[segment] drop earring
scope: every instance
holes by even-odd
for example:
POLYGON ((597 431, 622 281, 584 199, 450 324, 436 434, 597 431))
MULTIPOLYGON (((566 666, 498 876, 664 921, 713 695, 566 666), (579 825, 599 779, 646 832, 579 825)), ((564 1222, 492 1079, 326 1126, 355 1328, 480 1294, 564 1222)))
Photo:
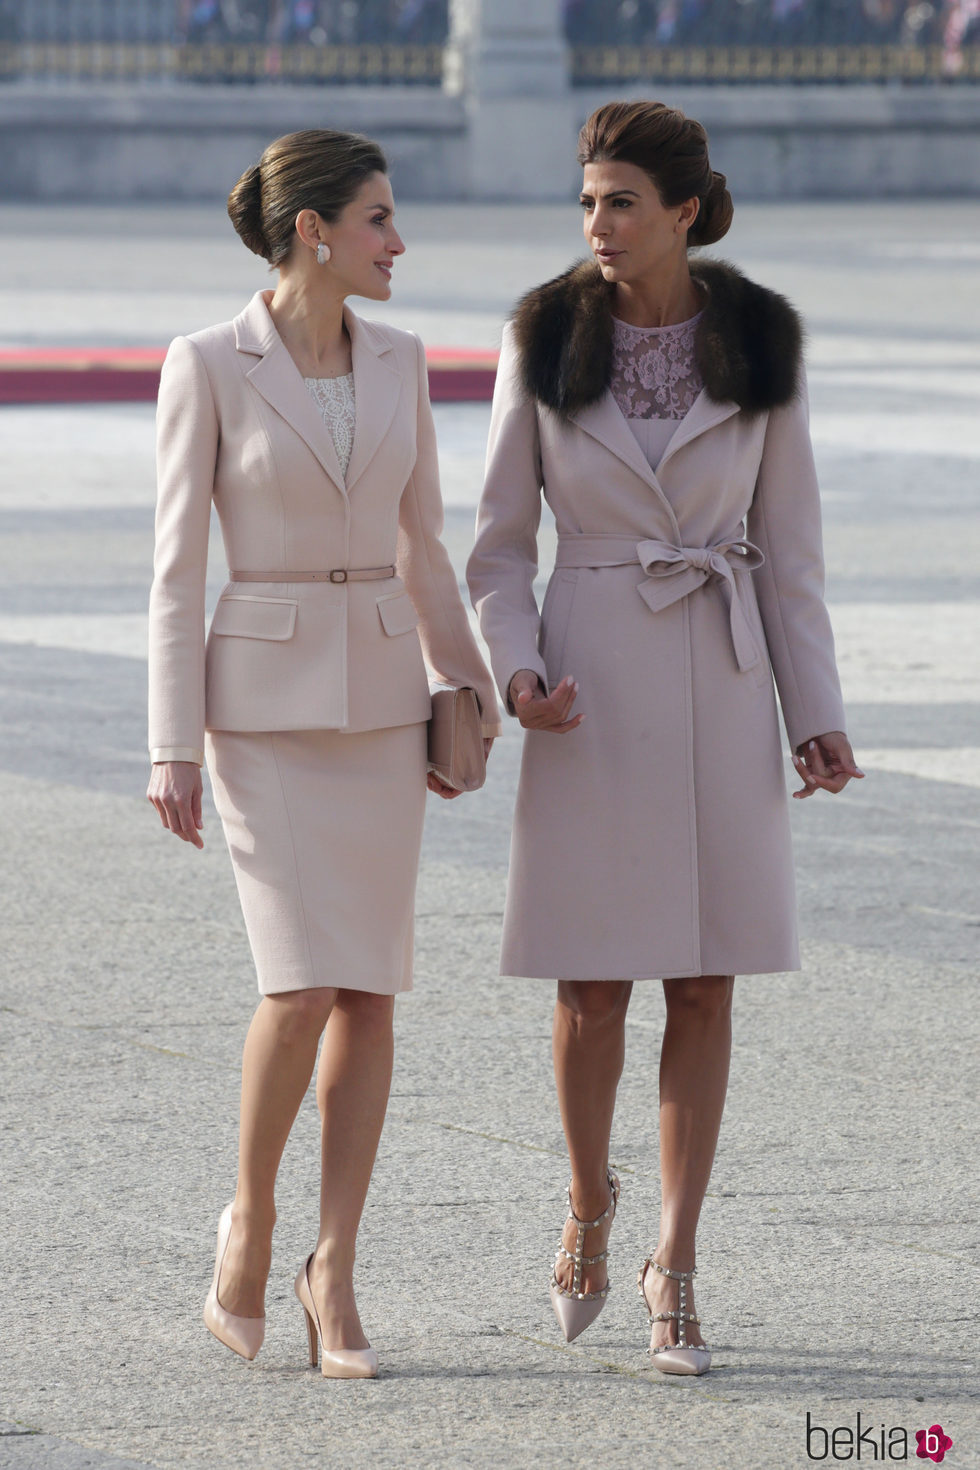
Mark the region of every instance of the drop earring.
POLYGON ((316 260, 318 265, 324 265, 331 259, 331 251, 329 245, 321 241, 316 248, 316 260))

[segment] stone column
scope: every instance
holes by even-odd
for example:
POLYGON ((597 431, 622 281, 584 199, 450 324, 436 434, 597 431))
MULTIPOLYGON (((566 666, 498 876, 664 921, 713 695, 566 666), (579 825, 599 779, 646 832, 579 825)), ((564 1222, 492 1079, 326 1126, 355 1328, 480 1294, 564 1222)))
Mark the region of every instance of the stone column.
POLYGON ((568 48, 563 33, 561 0, 451 0, 449 41, 447 45, 444 84, 446 91, 463 97, 468 121, 465 180, 467 197, 477 199, 560 199, 573 197, 579 175, 575 161, 576 115, 571 91, 568 48))

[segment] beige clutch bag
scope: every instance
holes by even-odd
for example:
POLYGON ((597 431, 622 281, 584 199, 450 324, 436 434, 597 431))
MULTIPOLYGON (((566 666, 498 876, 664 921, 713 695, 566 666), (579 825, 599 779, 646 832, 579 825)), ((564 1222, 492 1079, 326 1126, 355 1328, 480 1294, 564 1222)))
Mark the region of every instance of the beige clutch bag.
POLYGON ((442 687, 431 694, 432 711, 428 726, 428 767, 448 786, 461 791, 474 791, 483 786, 486 776, 486 761, 479 704, 474 690, 468 687, 456 688, 442 687))

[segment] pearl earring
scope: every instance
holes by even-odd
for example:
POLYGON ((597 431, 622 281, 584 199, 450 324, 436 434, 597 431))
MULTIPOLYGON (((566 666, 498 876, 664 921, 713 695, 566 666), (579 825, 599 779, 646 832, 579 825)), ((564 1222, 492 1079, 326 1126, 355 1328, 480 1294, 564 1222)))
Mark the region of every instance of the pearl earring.
POLYGON ((317 264, 322 265, 326 264, 331 259, 331 251, 329 245, 321 241, 318 244, 316 250, 316 258, 317 264))

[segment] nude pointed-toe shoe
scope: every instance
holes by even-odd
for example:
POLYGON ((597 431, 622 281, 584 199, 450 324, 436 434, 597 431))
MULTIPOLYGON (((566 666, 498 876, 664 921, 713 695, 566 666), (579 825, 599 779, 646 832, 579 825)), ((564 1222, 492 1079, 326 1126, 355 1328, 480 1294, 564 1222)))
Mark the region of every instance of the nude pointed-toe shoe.
POLYGON ((312 1253, 300 1268, 294 1282, 295 1293, 305 1313, 309 1344, 310 1365, 316 1367, 319 1354, 322 1376, 331 1378, 344 1379, 378 1377, 378 1359, 376 1351, 370 1346, 365 1349, 327 1349, 322 1346, 322 1336, 317 1312, 310 1288, 308 1272, 313 1257, 312 1253))
POLYGON ((707 1372, 711 1364, 711 1351, 707 1344, 695 1346, 686 1343, 687 1324, 700 1325, 700 1318, 687 1310, 687 1286, 694 1278, 696 1271, 682 1272, 666 1268, 649 1256, 641 1266, 638 1277, 639 1292, 647 1310, 651 1334, 650 1358, 654 1367, 664 1373, 699 1376, 707 1372), (677 1311, 652 1313, 644 1287, 647 1272, 650 1268, 679 1283, 679 1306, 677 1311), (652 1347, 652 1335, 656 1322, 675 1321, 678 1327, 678 1343, 674 1345, 667 1344, 656 1348, 652 1347))
POLYGON ((549 1287, 553 1309, 566 1341, 571 1342, 589 1327, 603 1309, 609 1290, 609 1281, 600 1291, 586 1292, 581 1289, 582 1269, 608 1260, 608 1250, 588 1258, 582 1255, 586 1231, 597 1227, 615 1214, 620 1188, 619 1179, 610 1172, 608 1179, 610 1190, 610 1201, 605 1211, 594 1221, 582 1221, 574 1213, 571 1203, 571 1184, 569 1188, 569 1208, 566 1225, 570 1219, 576 1226, 575 1251, 569 1252, 560 1241, 549 1287), (573 1263, 572 1286, 566 1289, 558 1280, 557 1267, 564 1259, 573 1263))
POLYGON ((218 1297, 218 1290, 221 1268, 230 1235, 232 1219, 232 1207, 230 1203, 224 1210, 219 1220, 215 1268, 212 1283, 204 1306, 203 1319, 207 1328, 219 1341, 243 1358, 253 1361, 262 1346, 265 1330, 265 1317, 254 1318, 237 1316, 227 1311, 221 1304, 218 1297))

